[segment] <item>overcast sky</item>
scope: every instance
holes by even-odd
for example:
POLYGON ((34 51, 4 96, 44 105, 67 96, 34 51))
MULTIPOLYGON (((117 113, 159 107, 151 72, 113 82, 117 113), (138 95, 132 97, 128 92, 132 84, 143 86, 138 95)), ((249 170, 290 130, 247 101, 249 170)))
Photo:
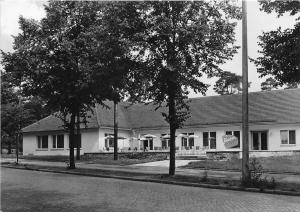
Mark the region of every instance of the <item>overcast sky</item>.
MULTIPOLYGON (((0 0, 0 27, 1 25, 0 34, 0 49, 7 51, 12 51, 12 44, 13 42, 12 35, 17 35, 19 31, 18 24, 18 19, 20 15, 22 15, 27 18, 31 18, 39 20, 45 16, 45 12, 42 5, 47 1, 37 0, 0 0)), ((277 29, 280 25, 283 28, 289 28, 294 26, 295 22, 295 18, 291 16, 285 15, 283 17, 277 18, 276 13, 267 14, 259 10, 259 5, 257 1, 248 1, 248 43, 248 56, 254 58, 258 57, 258 52, 259 48, 257 44, 259 35, 261 35, 263 31, 268 31, 277 29)), ((228 61, 223 67, 224 70, 236 73, 240 75, 242 74, 242 59, 241 48, 232 61, 228 61)), ((260 91, 260 83, 264 80, 259 78, 255 66, 249 62, 249 81, 252 82, 249 91, 260 91)), ((242 32, 241 21, 239 21, 236 30, 237 45, 241 46, 242 42, 242 32)), ((212 84, 207 93, 207 95, 215 95, 212 89, 215 79, 213 79, 206 81, 212 84)), ((190 97, 200 96, 197 94, 191 94, 190 97)))

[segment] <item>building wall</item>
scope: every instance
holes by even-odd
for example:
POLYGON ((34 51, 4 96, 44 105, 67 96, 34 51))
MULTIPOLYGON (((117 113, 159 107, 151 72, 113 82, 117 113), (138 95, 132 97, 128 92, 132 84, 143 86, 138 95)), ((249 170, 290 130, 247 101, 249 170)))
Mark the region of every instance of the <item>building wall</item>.
MULTIPOLYGON (((23 155, 69 155, 69 136, 67 133, 57 132, 43 132, 41 133, 27 134, 27 133, 23 135, 23 155), (53 135, 57 135, 58 134, 64 134, 64 148, 52 148, 53 140, 53 135), (48 148, 46 149, 39 149, 38 146, 38 141, 37 136, 42 136, 47 134, 48 138, 48 148)), ((99 136, 98 129, 91 129, 87 130, 82 130, 81 133, 81 140, 82 145, 80 153, 83 154, 86 152, 90 152, 97 148, 97 143, 98 145, 99 136)), ((75 150, 75 155, 76 153, 76 148, 75 150)))
MULTIPOLYGON (((249 125, 249 150, 252 151, 252 135, 252 131, 267 131, 268 141, 268 151, 283 151, 300 150, 300 124, 293 124, 261 125, 249 125), (296 130, 296 144, 281 144, 280 130, 296 130)), ((227 126, 218 127, 214 126, 198 128, 189 128, 179 129, 176 131, 176 135, 183 133, 193 133, 197 136, 194 140, 194 146, 203 149, 203 132, 216 132, 216 149, 209 149, 205 151, 242 151, 242 129, 241 125, 229 125, 227 126), (223 142, 223 137, 226 131, 240 131, 240 148, 233 148, 227 149, 223 142)), ((153 139, 153 146, 161 146, 161 134, 168 134, 168 129, 163 129, 159 130, 146 130, 136 131, 137 138, 145 134, 151 134, 157 137, 153 139)), ((181 137, 176 137, 176 147, 181 147, 181 137)), ((265 152, 262 150, 253 150, 255 152, 265 152)), ((138 142, 135 142, 135 145, 138 146, 138 142)))
MULTIPOLYGON (((123 137, 126 139, 118 139, 118 147, 120 150, 125 149, 129 149, 127 148, 132 147, 132 131, 130 130, 123 130, 119 129, 118 131, 118 135, 119 137, 123 137)), ((106 151, 105 142, 105 134, 114 134, 114 130, 111 128, 100 128, 98 132, 99 134, 99 138, 97 141, 97 148, 93 148, 93 152, 97 152, 106 151)), ((111 152, 113 149, 114 148, 110 148, 111 152)))
MULTIPOLYGON (((269 156, 271 151, 276 155, 287 153, 294 150, 300 150, 300 124, 288 124, 266 125, 250 125, 249 128, 249 150, 252 151, 249 155, 269 156), (252 138, 251 131, 267 131, 268 139, 268 151, 258 150, 252 150, 252 138), (296 130, 296 144, 281 144, 280 130, 296 130), (278 153, 279 150, 282 153, 278 153)), ((242 151, 242 130, 240 125, 229 125, 220 127, 214 126, 198 128, 184 128, 176 131, 176 135, 183 133, 193 133, 197 136, 194 140, 194 147, 201 149, 203 149, 203 132, 216 132, 216 149, 204 149, 209 152, 220 151, 242 151), (223 137, 226 131, 240 131, 241 144, 239 148, 226 149, 223 141, 223 137)), ((52 134, 62 134, 58 133, 44 132, 46 133, 30 134, 23 134, 23 154, 26 155, 30 154, 37 155, 69 155, 69 138, 68 134, 64 134, 64 149, 52 149, 52 134), (48 149, 37 149, 37 135, 48 135, 48 149)), ((169 131, 166 127, 165 129, 151 130, 119 130, 118 135, 127 139, 118 139, 118 146, 120 150, 131 148, 132 149, 142 149, 142 141, 137 140, 145 134, 151 134, 155 136, 153 139, 153 149, 160 148, 162 147, 161 134, 168 134, 169 131)), ((99 128, 101 129, 94 129, 84 130, 81 132, 82 136, 82 145, 81 154, 87 153, 107 151, 105 144, 105 133, 113 134, 113 129, 109 128, 110 129, 99 128)), ((176 147, 180 150, 182 149, 181 144, 181 137, 176 137, 176 147)), ((110 147, 110 151, 114 150, 110 147)))

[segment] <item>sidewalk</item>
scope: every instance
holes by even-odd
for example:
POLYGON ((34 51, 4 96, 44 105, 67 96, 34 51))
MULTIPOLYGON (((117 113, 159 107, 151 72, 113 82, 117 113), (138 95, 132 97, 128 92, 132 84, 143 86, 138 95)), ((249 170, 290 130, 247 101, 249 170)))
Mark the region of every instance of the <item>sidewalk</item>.
MULTIPOLYGON (((89 169, 111 171, 117 172, 119 171, 131 173, 146 174, 168 174, 169 164, 169 160, 160 161, 141 164, 129 165, 113 165, 95 164, 83 162, 76 163, 76 167, 80 169, 89 169)), ((213 178, 231 180, 239 180, 241 176, 241 172, 232 171, 214 170, 192 169, 180 168, 180 167, 191 161, 181 160, 176 160, 176 175, 183 176, 190 176, 199 177, 203 176, 206 172, 208 178, 213 178)), ((300 184, 300 175, 292 174, 273 174, 267 173, 263 175, 272 178, 274 178, 276 182, 300 184)), ((20 159, 18 164, 39 166, 48 167, 62 167, 66 168, 67 164, 63 162, 50 162, 44 161, 30 160, 20 159)), ((15 159, 6 158, 2 158, 1 161, 3 163, 14 163, 15 159)))

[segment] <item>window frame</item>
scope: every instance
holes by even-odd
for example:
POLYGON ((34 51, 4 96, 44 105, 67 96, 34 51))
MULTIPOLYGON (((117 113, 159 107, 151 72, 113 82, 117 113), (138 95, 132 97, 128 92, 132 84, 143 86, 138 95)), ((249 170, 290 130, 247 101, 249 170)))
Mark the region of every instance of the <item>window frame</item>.
POLYGON ((166 149, 170 148, 170 138, 163 138, 163 136, 168 135, 167 133, 163 133, 162 135, 161 133, 161 147, 162 149, 166 149), (163 145, 164 144, 166 145, 163 145))
POLYGON ((65 143, 64 134, 54 134, 56 135, 52 135, 52 149, 64 149, 65 145, 65 143), (59 147, 58 143, 59 145, 59 137, 63 139, 61 140, 60 141, 62 141, 62 147, 59 147))
POLYGON ((196 134, 194 132, 190 132, 188 133, 180 133, 182 134, 188 137, 182 137, 181 140, 181 147, 194 147, 195 145, 195 138, 193 137, 190 138, 189 136, 194 135, 196 134), (186 145, 183 144, 187 143, 186 144, 186 145), (193 143, 192 144, 192 145, 189 144, 193 143))
POLYGON ((217 149, 217 141, 216 136, 217 138, 217 132, 215 131, 203 131, 202 134, 203 138, 203 142, 202 143, 204 148, 212 149, 213 150, 217 149), (207 133, 208 137, 207 138, 207 144, 209 145, 205 146, 204 145, 204 133, 207 133), (214 140, 215 144, 215 148, 211 148, 211 141, 214 140), (212 133, 215 133, 215 137, 212 136, 212 133))
POLYGON ((286 145, 296 145, 296 130, 294 129, 290 130, 280 130, 280 144, 285 146, 286 145), (287 134, 287 142, 285 143, 283 143, 283 139, 282 132, 286 132, 287 134), (291 132, 295 133, 294 134, 294 139, 292 144, 291 142, 291 132))
POLYGON ((235 134, 237 131, 239 135, 238 138, 238 146, 236 146, 229 149, 236 149, 241 147, 241 141, 240 143, 241 139, 241 131, 239 130, 226 130, 225 133, 225 135, 233 135, 237 137, 235 134), (232 134, 227 134, 229 132, 232 134))
MULTIPOLYGON (((114 148, 114 138, 105 138, 104 141, 105 141, 104 146, 105 144, 105 148, 114 148)), ((110 136, 114 136, 114 134, 112 133, 105 133, 105 135, 104 133, 105 137, 110 136)))
POLYGON ((37 138, 37 149, 43 149, 45 150, 49 148, 49 140, 48 135, 38 135, 37 138), (48 138, 45 140, 43 139, 48 138))

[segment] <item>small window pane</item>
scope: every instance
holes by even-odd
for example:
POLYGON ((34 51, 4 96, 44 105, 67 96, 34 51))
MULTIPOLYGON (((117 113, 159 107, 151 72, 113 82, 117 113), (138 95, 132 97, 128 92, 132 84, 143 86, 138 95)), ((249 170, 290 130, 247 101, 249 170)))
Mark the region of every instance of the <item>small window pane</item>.
POLYGON ((42 136, 42 148, 48 148, 48 135, 44 136, 42 136))
POLYGON ((56 148, 56 135, 54 135, 52 136, 53 140, 52 145, 53 143, 52 148, 56 148))
POLYGON ((57 135, 57 148, 64 148, 64 135, 57 135))
POLYGON ((240 147, 240 131, 234 131, 234 137, 235 135, 238 139, 238 146, 236 147, 240 147))
POLYGON ((296 137, 295 130, 290 130, 289 133, 289 144, 296 144, 296 137))
POLYGON ((232 131, 226 131, 226 133, 224 134, 228 135, 232 135, 232 131))
POLYGON ((281 130, 280 132, 281 140, 281 144, 288 144, 288 131, 286 130, 281 130))
POLYGON ((215 138, 211 138, 210 141, 210 148, 212 149, 216 149, 216 139, 215 138))
POLYGON ((38 148, 42 148, 41 141, 41 136, 37 136, 37 140, 38 148))
POLYGON ((208 145, 208 132, 203 132, 203 146, 207 147, 208 145))

